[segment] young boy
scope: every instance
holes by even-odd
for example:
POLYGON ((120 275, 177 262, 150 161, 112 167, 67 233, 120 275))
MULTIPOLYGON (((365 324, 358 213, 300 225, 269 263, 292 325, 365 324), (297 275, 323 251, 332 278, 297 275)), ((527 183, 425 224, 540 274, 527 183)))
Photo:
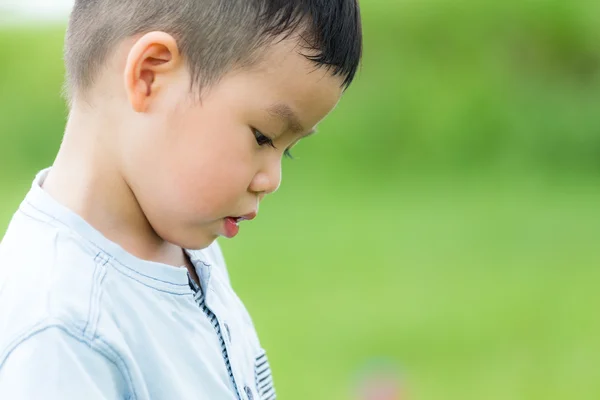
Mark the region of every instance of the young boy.
POLYGON ((281 178, 281 159, 331 111, 354 76, 361 54, 361 28, 357 0, 77 0, 70 19, 65 48, 70 113, 63 142, 53 167, 39 173, 9 227, 0 247, 0 399, 246 399, 275 399, 275 391, 266 355, 260 344, 249 315, 231 287, 216 237, 236 237, 239 222, 256 218, 260 201, 278 188, 281 178))

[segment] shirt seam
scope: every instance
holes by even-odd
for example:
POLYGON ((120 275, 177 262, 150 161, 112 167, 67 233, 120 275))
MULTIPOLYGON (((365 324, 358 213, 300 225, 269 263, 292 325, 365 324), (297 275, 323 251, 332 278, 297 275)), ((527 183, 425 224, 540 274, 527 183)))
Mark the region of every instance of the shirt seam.
POLYGON ((28 340, 50 329, 55 328, 60 330, 75 340, 87 346, 115 366, 126 382, 128 387, 128 397, 133 400, 137 398, 130 372, 120 354, 106 341, 96 334, 91 340, 85 336, 84 332, 79 329, 74 328, 61 319, 55 318, 48 318, 36 324, 23 332, 14 339, 0 354, 0 371, 11 354, 11 353, 28 340))
MULTIPOLYGON (((112 260, 128 270, 145 278, 158 282, 174 286, 179 288, 183 288, 188 286, 187 284, 183 284, 162 280, 142 273, 124 264, 98 244, 88 238, 83 236, 73 229, 59 220, 41 210, 26 200, 25 203, 35 210, 51 218, 52 222, 43 220, 27 212, 20 206, 19 211, 27 217, 57 229, 67 228, 70 233, 75 235, 82 241, 93 247, 91 250, 104 253, 112 260)), ((122 274, 136 281, 142 283, 137 279, 135 279, 126 274, 122 274)))
MULTIPOLYGON (((109 261, 107 265, 113 268, 113 269, 127 278, 132 280, 148 288, 156 291, 165 293, 178 296, 194 296, 190 289, 187 283, 184 288, 189 290, 184 290, 183 291, 184 287, 181 288, 183 292, 175 292, 155 287, 144 282, 129 275, 128 275, 109 261)), ((111 259, 114 260, 114 258, 111 259)))
POLYGON ((90 340, 92 340, 97 329, 97 324, 100 314, 100 303, 103 292, 102 283, 106 274, 106 265, 109 259, 102 257, 101 252, 94 258, 95 266, 93 277, 92 292, 90 296, 88 316, 86 324, 82 332, 84 337, 86 337, 90 340))

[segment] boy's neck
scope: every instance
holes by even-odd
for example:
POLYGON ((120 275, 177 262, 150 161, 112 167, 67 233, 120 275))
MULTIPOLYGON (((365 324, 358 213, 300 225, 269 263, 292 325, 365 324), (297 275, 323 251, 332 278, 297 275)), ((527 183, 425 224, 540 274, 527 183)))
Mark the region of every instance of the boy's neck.
POLYGON ((89 111, 74 108, 70 115, 62 144, 53 166, 43 185, 44 190, 57 201, 77 214, 110 240, 118 244, 131 254, 142 259, 177 266, 190 265, 181 248, 165 241, 153 230, 134 195, 119 169, 119 161, 114 151, 114 141, 112 148, 108 144, 117 138, 112 137, 116 132, 109 126, 110 122, 89 111))

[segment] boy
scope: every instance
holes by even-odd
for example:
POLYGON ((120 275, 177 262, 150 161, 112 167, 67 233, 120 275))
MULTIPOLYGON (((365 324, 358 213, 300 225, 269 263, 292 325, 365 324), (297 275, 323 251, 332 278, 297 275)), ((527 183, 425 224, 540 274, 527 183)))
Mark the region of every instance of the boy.
POLYGON ((275 399, 275 391, 267 359, 244 306, 232 290, 216 238, 237 236, 240 221, 253 219, 264 196, 275 191, 281 182, 280 160, 331 111, 354 76, 361 54, 361 28, 357 0, 76 0, 64 44, 70 112, 63 142, 52 168, 39 173, 9 227, 0 248, 0 399, 275 399))

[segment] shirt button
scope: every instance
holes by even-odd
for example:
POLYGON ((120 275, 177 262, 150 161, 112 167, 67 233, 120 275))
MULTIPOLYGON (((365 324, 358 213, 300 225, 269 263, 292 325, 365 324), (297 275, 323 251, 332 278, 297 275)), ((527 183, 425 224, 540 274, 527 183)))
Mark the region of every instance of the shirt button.
POLYGON ((229 326, 227 323, 224 323, 224 325, 228 341, 231 342, 231 334, 229 326))
POLYGON ((244 390, 248 399, 248 400, 252 400, 254 399, 252 391, 249 386, 245 386, 244 390))

